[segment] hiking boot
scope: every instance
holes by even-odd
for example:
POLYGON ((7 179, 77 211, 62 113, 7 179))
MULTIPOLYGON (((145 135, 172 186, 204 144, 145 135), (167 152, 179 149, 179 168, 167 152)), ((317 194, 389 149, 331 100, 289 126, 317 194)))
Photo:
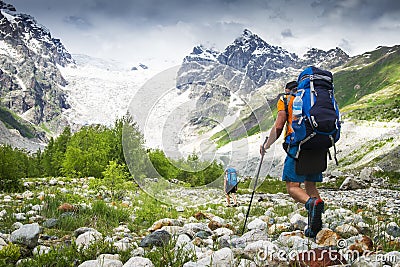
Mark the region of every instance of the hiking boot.
POLYGON ((305 206, 308 211, 308 227, 305 231, 305 236, 314 238, 317 234, 322 228, 322 221, 321 217, 323 212, 324 212, 324 203, 322 199, 318 198, 311 198, 306 202, 305 206))
POLYGON ((236 203, 232 206, 234 207, 238 207, 239 205, 240 204, 236 203))

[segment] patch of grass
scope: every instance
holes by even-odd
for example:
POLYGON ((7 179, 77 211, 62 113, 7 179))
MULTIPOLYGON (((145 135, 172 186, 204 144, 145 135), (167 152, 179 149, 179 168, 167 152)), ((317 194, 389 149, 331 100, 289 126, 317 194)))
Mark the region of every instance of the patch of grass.
POLYGON ((341 177, 337 177, 334 182, 331 182, 323 183, 321 187, 326 188, 335 189, 339 189, 339 188, 346 178, 346 176, 339 176, 341 177))
MULTIPOLYGON (((261 184, 257 185, 256 192, 259 193, 268 193, 272 194, 281 193, 286 193, 286 185, 283 181, 269 177, 267 177, 261 184)), ((238 189, 238 193, 242 194, 251 192, 253 190, 250 187, 251 180, 246 180, 243 182, 239 183, 238 189)))
POLYGON ((154 222, 160 219, 167 218, 175 219, 178 218, 178 213, 174 207, 166 205, 150 196, 145 193, 141 193, 140 197, 135 200, 134 206, 141 207, 134 212, 135 218, 133 222, 128 225, 129 229, 137 233, 144 232, 150 227, 151 227, 154 222))
POLYGON ((171 266, 183 266, 187 262, 192 261, 196 261, 197 259, 195 251, 186 249, 182 246, 175 249, 176 243, 176 238, 171 238, 168 243, 161 247, 157 247, 145 253, 144 257, 149 258, 156 267, 171 266))
POLYGON ((75 209, 66 214, 57 208, 64 203, 66 198, 59 197, 46 197, 44 201, 46 207, 41 211, 41 215, 47 218, 55 218, 59 220, 52 231, 58 230, 62 234, 66 234, 80 227, 92 227, 101 232, 106 234, 111 233, 113 228, 117 227, 122 222, 129 222, 130 211, 127 208, 118 206, 111 206, 101 200, 97 200, 92 203, 91 207, 83 208, 73 202, 68 202, 74 205, 75 209))
POLYGON ((91 244, 85 249, 76 246, 74 242, 68 245, 66 244, 50 248, 52 249, 47 253, 39 255, 36 255, 21 262, 18 266, 25 267, 54 267, 77 266, 82 263, 86 261, 96 259, 99 255, 104 254, 120 254, 120 260, 125 263, 130 257, 131 249, 123 252, 117 250, 117 248, 112 245, 112 243, 101 240, 91 244))

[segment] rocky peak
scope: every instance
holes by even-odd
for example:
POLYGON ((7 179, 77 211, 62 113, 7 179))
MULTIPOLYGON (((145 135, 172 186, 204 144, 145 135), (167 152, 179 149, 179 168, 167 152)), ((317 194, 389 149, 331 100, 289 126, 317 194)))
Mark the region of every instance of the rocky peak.
POLYGON ((322 68, 331 69, 341 65, 349 61, 350 58, 341 48, 337 47, 335 49, 331 49, 327 51, 322 50, 314 48, 310 49, 303 57, 302 65, 305 66, 312 65, 317 66, 322 68))
POLYGON ((4 2, 0 0, 0 8, 1 10, 16 11, 15 7, 12 5, 4 2))
POLYGON ((220 52, 213 49, 211 49, 207 48, 202 45, 199 45, 194 47, 192 52, 187 56, 184 58, 183 63, 193 62, 206 61, 217 61, 217 57, 219 56, 220 52))
POLYGON ((225 49, 218 57, 218 61, 221 63, 245 72, 247 76, 259 86, 263 85, 268 80, 276 78, 280 76, 278 70, 293 66, 299 58, 295 54, 291 53, 280 47, 270 45, 257 35, 252 33, 250 30, 245 29, 242 35, 234 40, 234 42, 225 49))
POLYGON ((0 6, 0 96, 1 101, 0 105, 11 110, 29 122, 37 125, 43 123, 52 123, 46 127, 54 130, 54 124, 59 124, 54 120, 58 120, 63 109, 69 108, 62 86, 66 86, 67 82, 62 76, 57 65, 64 66, 75 63, 72 58, 59 39, 52 38, 48 29, 41 25, 30 15, 17 13, 14 7, 1 1, 0 6))

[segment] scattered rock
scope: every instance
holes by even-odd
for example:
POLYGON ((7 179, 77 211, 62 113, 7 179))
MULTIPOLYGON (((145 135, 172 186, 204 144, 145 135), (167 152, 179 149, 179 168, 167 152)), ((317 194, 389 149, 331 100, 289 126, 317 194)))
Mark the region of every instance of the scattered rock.
POLYGON ((171 236, 167 231, 163 230, 158 230, 148 235, 141 241, 139 246, 142 247, 150 247, 155 246, 159 247, 163 246, 168 243, 171 237, 171 236))
POLYGON ((66 212, 70 212, 75 211, 75 209, 73 205, 68 203, 65 203, 61 204, 58 208, 59 211, 66 212))
POLYGON ((102 239, 103 237, 101 233, 96 230, 92 230, 90 231, 84 232, 84 233, 78 236, 75 242, 78 247, 83 247, 85 250, 91 244, 96 241, 98 241, 102 239))
POLYGON ((153 232, 157 230, 162 228, 164 226, 183 226, 183 222, 179 220, 167 218, 163 218, 165 219, 161 219, 153 223, 153 224, 148 230, 149 232, 153 232))
POLYGON ((54 218, 50 218, 52 219, 49 219, 43 222, 43 227, 50 228, 52 228, 56 226, 58 222, 58 220, 54 218))
POLYGON ((316 243, 321 246, 325 247, 332 246, 337 246, 338 242, 339 239, 340 241, 340 235, 330 229, 326 228, 324 228, 320 231, 319 231, 316 237, 316 243))
POLYGON ((396 238, 396 237, 400 237, 400 228, 397 224, 396 222, 392 222, 387 225, 386 232, 390 235, 396 238))
POLYGON ((358 251, 360 254, 367 251, 373 251, 373 243, 372 239, 367 236, 363 236, 360 238, 355 240, 355 242, 349 246, 349 250, 356 251, 358 251))
POLYGON ((353 226, 348 224, 344 224, 336 227, 335 230, 339 235, 343 237, 347 237, 354 236, 359 234, 358 229, 353 226))
POLYGON ((358 178, 351 177, 347 177, 343 182, 339 188, 341 190, 349 190, 364 189, 368 187, 368 186, 363 180, 359 180, 358 178))
POLYGON ((12 243, 16 243, 20 244, 25 245, 29 248, 34 248, 38 243, 39 235, 41 231, 39 224, 35 223, 31 224, 27 224, 22 226, 18 229, 11 233, 11 235, 10 239, 12 243))
POLYGON ((229 248, 223 248, 219 250, 212 253, 212 255, 207 256, 201 259, 196 262, 188 262, 183 265, 183 267, 193 267, 208 266, 212 267, 223 266, 234 266, 235 258, 234 260, 234 255, 231 249, 229 248))
POLYGON ((124 267, 154 267, 153 263, 148 258, 140 257, 135 256, 135 257, 130 258, 123 266, 124 267))
POLYGON ((255 219, 248 224, 247 227, 249 230, 258 229, 263 230, 267 228, 268 227, 267 223, 258 218, 255 219))

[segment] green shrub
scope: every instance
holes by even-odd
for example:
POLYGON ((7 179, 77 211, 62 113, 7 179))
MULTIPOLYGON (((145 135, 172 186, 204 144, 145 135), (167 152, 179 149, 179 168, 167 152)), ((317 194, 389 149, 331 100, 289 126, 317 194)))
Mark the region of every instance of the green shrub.
POLYGON ((19 259, 21 256, 21 251, 19 246, 11 243, 2 248, 1 250, 0 248, 0 265, 3 266, 15 266, 15 264, 19 259))

